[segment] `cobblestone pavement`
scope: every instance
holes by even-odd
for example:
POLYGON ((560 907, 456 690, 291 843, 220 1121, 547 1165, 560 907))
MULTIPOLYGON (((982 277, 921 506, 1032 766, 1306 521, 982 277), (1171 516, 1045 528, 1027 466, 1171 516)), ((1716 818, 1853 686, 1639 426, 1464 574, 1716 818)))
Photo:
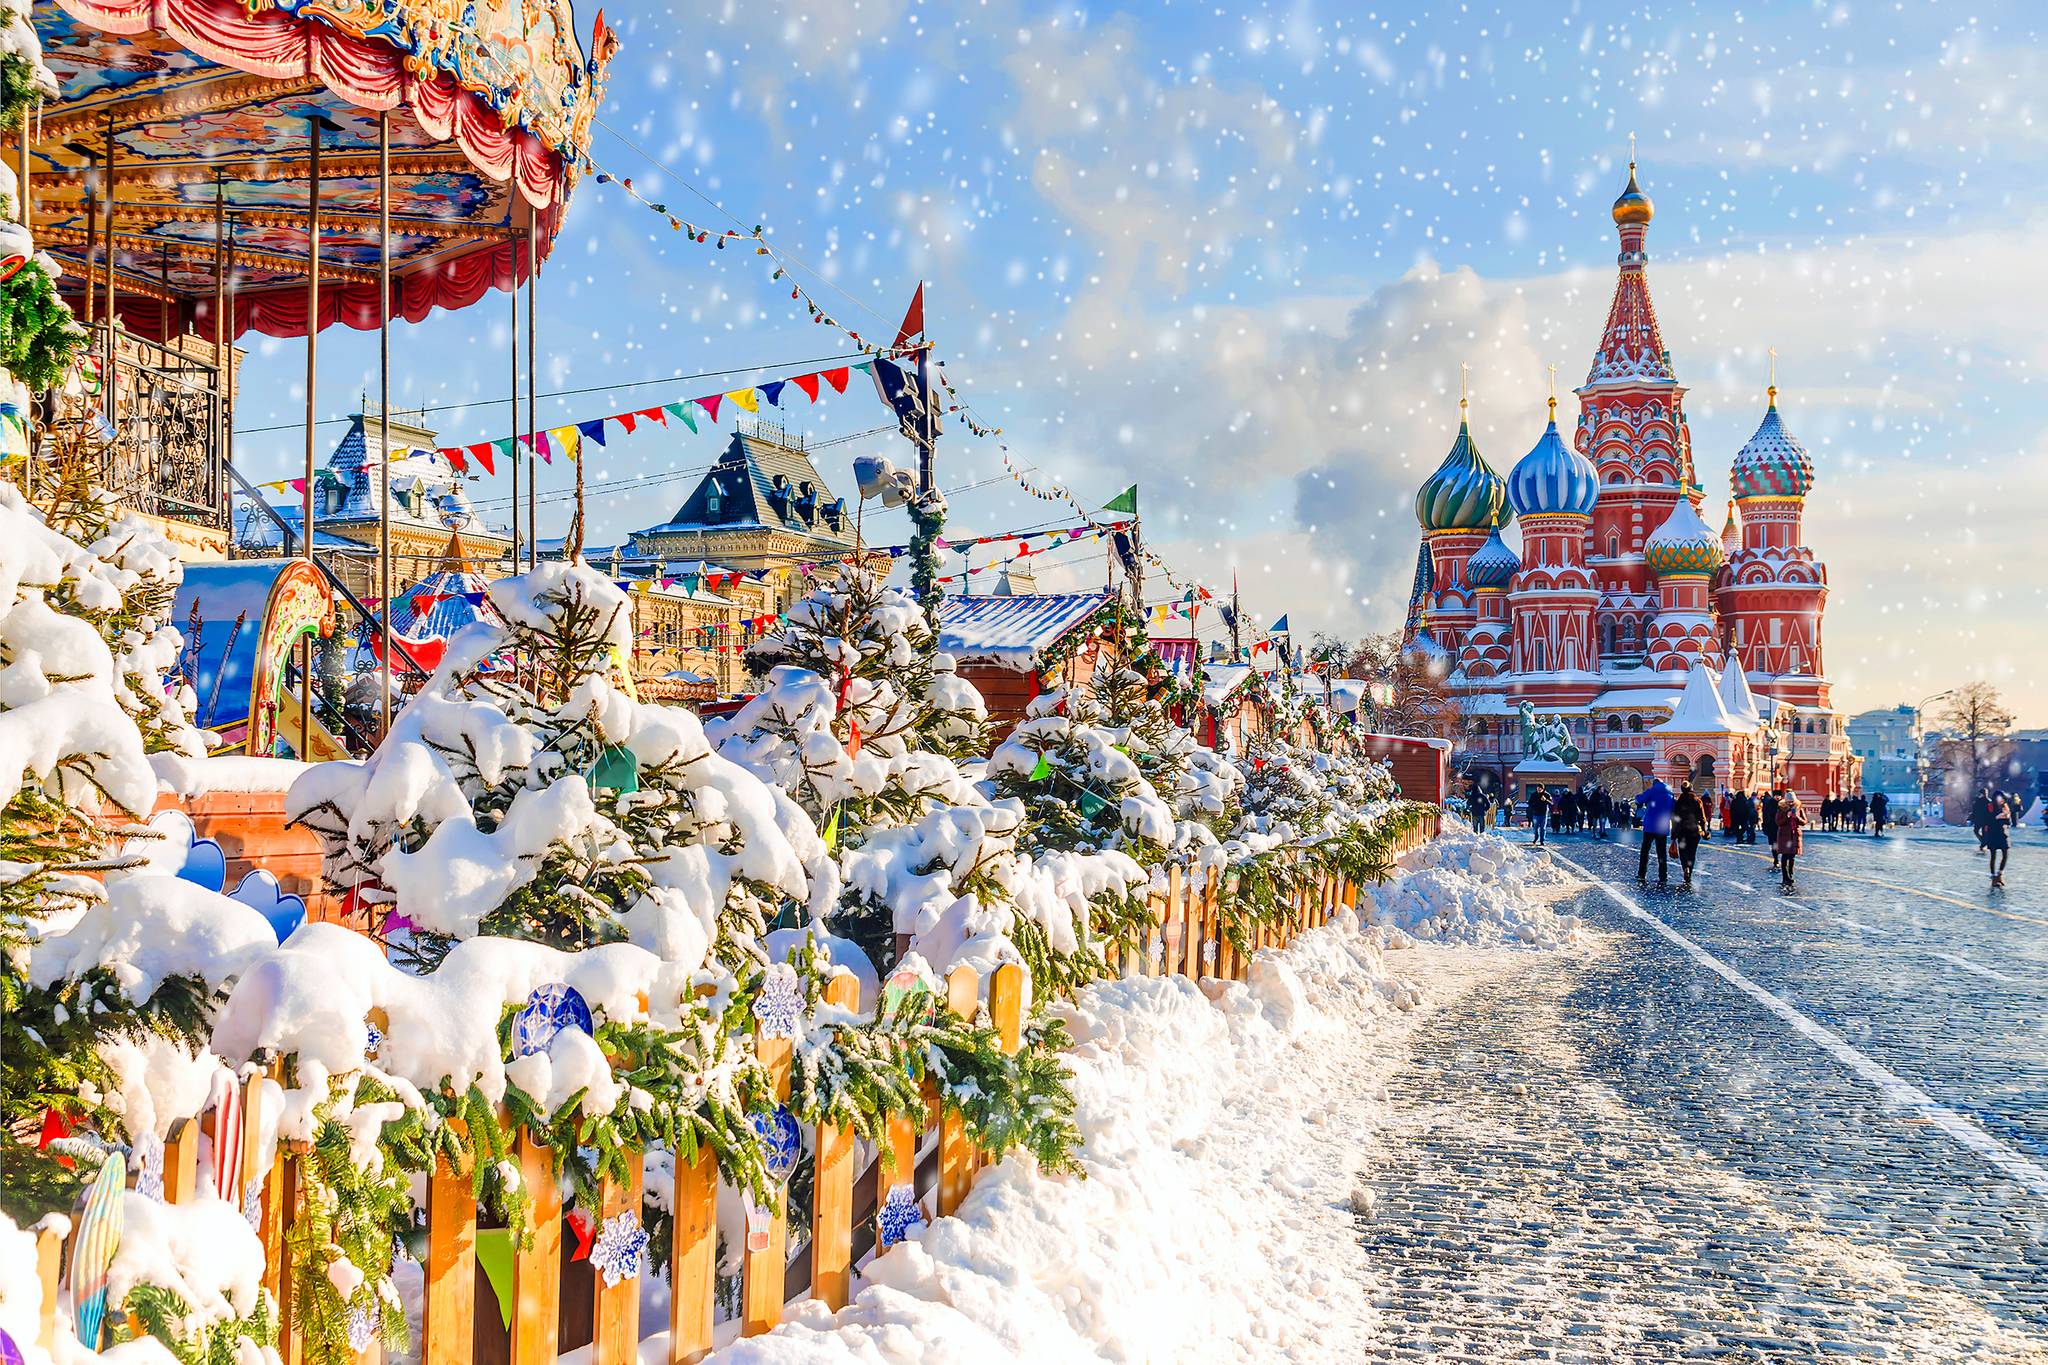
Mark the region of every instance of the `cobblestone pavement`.
MULTIPOLYGON (((2034 1008, 2032 989, 1953 968, 1920 942, 1911 960, 1947 988, 1955 975, 2022 997, 2018 1004, 1927 997, 1910 989, 1904 945, 1859 967, 1859 951, 1818 946, 1845 937, 1819 870, 1803 873, 1797 911, 1776 903, 1742 859, 1703 865, 1697 892, 1641 894, 1643 908, 1684 932, 1765 990, 1812 1014, 1826 1007, 1903 1078, 1929 1090, 1926 1105, 1903 1105, 1770 1009, 1595 890, 1571 906, 1601 929, 1595 953, 1531 956, 1522 970, 1476 982, 1419 1025, 1409 1065, 1387 1083, 1394 1116, 1364 1178, 1377 1200, 1360 1222, 1382 1318, 1359 1358, 1380 1361, 2048 1361, 2048 1199, 2027 1186, 2042 1114, 2015 1092, 1966 1113, 2007 1119, 1999 1130, 2022 1170, 2017 1180, 1943 1130, 1938 1111, 1967 1089, 1971 1067, 2006 1058, 1977 1088, 2034 1085, 2042 1034, 1983 1038, 2034 1008), (1891 1042, 1878 1017, 1915 1004, 1935 1014, 1891 1042), (1911 1067, 1940 1055, 1949 1079, 1944 1092, 1911 1067), (1944 1022, 1965 1037, 1944 1049, 1937 1037, 1944 1022)), ((1567 841, 1558 850, 1598 872, 1621 874, 1620 850, 1567 841)), ((1430 977, 1454 986, 1458 955, 1425 949, 1430 977)), ((1974 962, 1990 945, 1967 937, 1984 929, 1974 916, 1952 955, 1974 962)), ((1634 895, 1632 854, 1618 883, 1634 895)))

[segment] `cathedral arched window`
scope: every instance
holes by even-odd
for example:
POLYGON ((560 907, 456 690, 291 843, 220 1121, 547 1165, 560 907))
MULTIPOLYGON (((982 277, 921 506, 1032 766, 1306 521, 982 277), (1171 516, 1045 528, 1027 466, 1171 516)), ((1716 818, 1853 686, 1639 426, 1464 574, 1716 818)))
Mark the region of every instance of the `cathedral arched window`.
POLYGON ((1622 718, 1618 715, 1610 715, 1607 720, 1607 729, 1609 733, 1621 733, 1623 726, 1622 718))
POLYGON ((1615 651, 1615 637, 1614 622, 1610 619, 1602 621, 1599 626, 1600 636, 1600 647, 1602 655, 1612 655, 1615 651))
POLYGON ((1618 531, 1610 531, 1608 538, 1608 544, 1607 553, 1610 558, 1618 558, 1620 554, 1620 539, 1618 531))
POLYGON ((1641 715, 1632 715, 1628 716, 1628 728, 1631 733, 1641 733, 1643 730, 1643 723, 1641 715))
POLYGON ((1547 667, 1547 641, 1539 636, 1533 640, 1532 645, 1533 671, 1545 671, 1547 667))

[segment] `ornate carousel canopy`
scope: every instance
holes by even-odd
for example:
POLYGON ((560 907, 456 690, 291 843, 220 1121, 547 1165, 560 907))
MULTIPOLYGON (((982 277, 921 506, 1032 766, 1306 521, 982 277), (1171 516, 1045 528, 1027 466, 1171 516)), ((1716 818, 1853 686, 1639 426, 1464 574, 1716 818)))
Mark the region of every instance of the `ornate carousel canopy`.
POLYGON ((187 331, 211 335, 216 292, 231 297, 229 334, 305 335, 313 131, 319 129, 319 325, 377 326, 379 112, 389 111, 394 316, 416 321, 435 308, 461 307, 525 279, 529 225, 544 260, 581 163, 616 40, 598 14, 589 55, 580 47, 568 0, 330 0, 36 0, 33 19, 63 97, 31 118, 29 169, 35 240, 64 264, 64 288, 80 315, 103 315, 108 206, 103 192, 111 159, 116 311, 129 331, 154 339, 187 331))

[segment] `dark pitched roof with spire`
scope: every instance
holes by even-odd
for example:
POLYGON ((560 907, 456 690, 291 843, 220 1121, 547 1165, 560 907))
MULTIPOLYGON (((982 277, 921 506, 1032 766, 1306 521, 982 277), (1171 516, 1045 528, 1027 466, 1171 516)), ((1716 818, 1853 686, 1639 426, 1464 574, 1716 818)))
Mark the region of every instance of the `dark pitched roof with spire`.
POLYGON ((779 529, 817 538, 851 543, 851 513, 844 500, 832 492, 806 452, 764 432, 735 431, 724 453, 668 522, 633 533, 637 536, 695 533, 714 530, 779 529))

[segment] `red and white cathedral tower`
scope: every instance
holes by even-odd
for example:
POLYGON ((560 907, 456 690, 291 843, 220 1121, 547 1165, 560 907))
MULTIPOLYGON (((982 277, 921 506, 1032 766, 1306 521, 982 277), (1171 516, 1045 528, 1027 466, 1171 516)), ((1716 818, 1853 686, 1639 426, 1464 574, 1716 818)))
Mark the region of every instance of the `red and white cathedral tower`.
POLYGON ((1731 469, 1731 498, 1739 513, 1741 547, 1728 558, 1727 571, 1715 595, 1725 646, 1751 676, 1770 675, 1769 694, 1809 707, 1824 708, 1829 704, 1823 673, 1821 622, 1828 591, 1826 568, 1803 541, 1803 510, 1814 483, 1814 465, 1804 446, 1785 429, 1776 402, 1776 384, 1768 389, 1769 405, 1759 428, 1738 454, 1731 469))
POLYGON ((1627 186, 1610 210, 1619 234, 1618 276, 1602 335, 1585 384, 1576 391, 1582 406, 1573 446, 1594 464, 1600 492, 1592 512, 1586 556, 1601 590, 1594 623, 1602 660, 1632 659, 1647 649, 1649 624, 1660 603, 1643 550, 1648 537, 1664 524, 1678 501, 1695 486, 1690 435, 1683 409, 1684 388, 1679 384, 1661 332, 1646 278, 1646 238, 1654 207, 1637 184, 1635 163, 1631 159, 1627 186))

